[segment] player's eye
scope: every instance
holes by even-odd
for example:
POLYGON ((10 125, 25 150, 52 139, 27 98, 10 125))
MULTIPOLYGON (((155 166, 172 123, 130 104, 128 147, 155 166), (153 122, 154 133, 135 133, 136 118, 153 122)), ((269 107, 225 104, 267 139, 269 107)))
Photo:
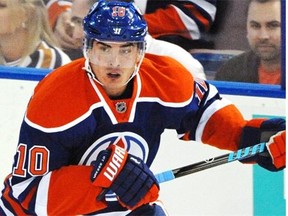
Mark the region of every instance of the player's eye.
POLYGON ((124 47, 126 48, 121 48, 120 53, 123 54, 128 54, 132 52, 132 47, 124 47))
POLYGON ((110 47, 104 46, 100 46, 99 49, 103 52, 108 52, 112 49, 110 47))

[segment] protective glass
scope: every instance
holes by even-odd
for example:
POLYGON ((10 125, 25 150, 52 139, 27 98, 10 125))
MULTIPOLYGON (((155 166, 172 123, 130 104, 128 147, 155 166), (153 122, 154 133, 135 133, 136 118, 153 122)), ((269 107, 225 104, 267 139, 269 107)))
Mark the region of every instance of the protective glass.
POLYGON ((139 61, 142 55, 143 51, 140 44, 136 42, 103 42, 95 41, 94 39, 92 47, 88 49, 86 49, 86 55, 90 63, 95 64, 93 65, 108 67, 106 66, 113 67, 117 67, 130 68, 135 67, 135 66, 139 61))

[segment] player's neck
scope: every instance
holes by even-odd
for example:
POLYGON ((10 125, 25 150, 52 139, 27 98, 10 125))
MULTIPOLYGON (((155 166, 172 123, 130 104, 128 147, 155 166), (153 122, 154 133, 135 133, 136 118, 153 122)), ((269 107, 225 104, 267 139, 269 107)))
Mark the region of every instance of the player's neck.
POLYGON ((133 81, 130 81, 127 85, 122 93, 118 95, 110 96, 108 97, 113 100, 126 99, 131 98, 133 91, 133 81))

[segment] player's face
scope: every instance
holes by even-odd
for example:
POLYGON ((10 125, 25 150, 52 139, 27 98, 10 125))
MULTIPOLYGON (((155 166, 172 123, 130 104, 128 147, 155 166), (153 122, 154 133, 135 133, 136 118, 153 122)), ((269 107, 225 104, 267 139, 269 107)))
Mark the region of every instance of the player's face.
POLYGON ((93 72, 100 83, 102 83, 105 90, 111 96, 116 96, 122 94, 125 89, 128 80, 129 80, 140 60, 140 54, 139 49, 136 43, 117 43, 109 42, 111 43, 104 42, 100 42, 94 41, 92 49, 88 50, 87 55, 89 59, 91 66, 93 72))
POLYGON ((263 3, 252 2, 250 6, 248 11, 247 22, 247 35, 248 41, 252 50, 259 56, 262 61, 277 61, 280 59, 281 49, 281 17, 280 0, 279 1, 275 1, 263 3))

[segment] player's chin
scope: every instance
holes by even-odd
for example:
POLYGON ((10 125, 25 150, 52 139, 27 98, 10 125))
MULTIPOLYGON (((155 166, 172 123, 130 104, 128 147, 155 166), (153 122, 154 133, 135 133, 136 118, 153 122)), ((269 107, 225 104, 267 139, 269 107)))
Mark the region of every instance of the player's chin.
POLYGON ((117 89, 121 88, 126 84, 125 80, 118 78, 113 78, 106 80, 106 86, 110 88, 111 89, 117 89))

